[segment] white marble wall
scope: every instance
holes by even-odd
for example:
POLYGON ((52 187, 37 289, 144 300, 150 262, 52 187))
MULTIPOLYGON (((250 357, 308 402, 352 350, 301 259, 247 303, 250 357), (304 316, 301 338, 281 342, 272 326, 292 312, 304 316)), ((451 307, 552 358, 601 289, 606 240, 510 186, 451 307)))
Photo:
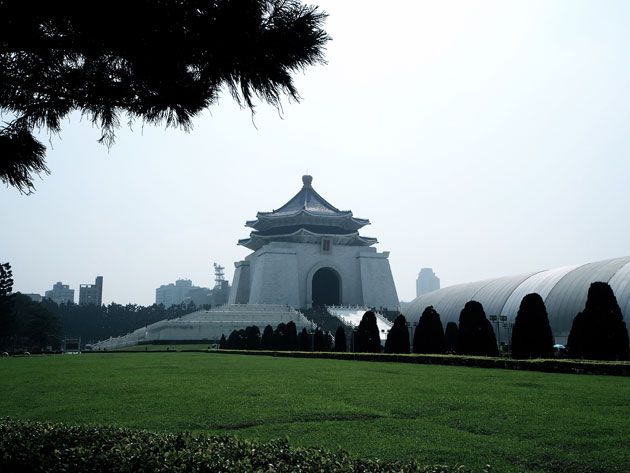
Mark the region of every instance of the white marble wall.
POLYGON ((250 292, 250 267, 248 261, 240 261, 235 263, 235 270, 232 288, 229 295, 228 304, 232 305, 235 304, 246 304, 249 302, 250 292))
POLYGON ((398 308, 398 298, 393 279, 388 259, 389 252, 382 253, 363 253, 359 254, 360 267, 363 292, 363 304, 368 307, 385 308, 393 310, 398 308))
POLYGON ((295 249, 278 247, 271 245, 267 245, 255 253, 255 262, 249 262, 252 268, 249 304, 286 304, 292 307, 301 307, 298 288, 298 263, 295 249))
POLYGON ((248 304, 285 304, 299 308, 309 308, 312 304, 312 277, 318 269, 328 267, 337 271, 341 279, 341 304, 398 309, 398 300, 388 260, 388 252, 379 253, 373 247, 341 246, 333 245, 330 253, 323 253, 319 244, 273 242, 251 254, 242 262, 237 262, 231 298, 230 303, 245 303, 244 298, 239 300, 240 295, 249 294, 248 304), (243 276, 248 267, 248 277, 243 276))

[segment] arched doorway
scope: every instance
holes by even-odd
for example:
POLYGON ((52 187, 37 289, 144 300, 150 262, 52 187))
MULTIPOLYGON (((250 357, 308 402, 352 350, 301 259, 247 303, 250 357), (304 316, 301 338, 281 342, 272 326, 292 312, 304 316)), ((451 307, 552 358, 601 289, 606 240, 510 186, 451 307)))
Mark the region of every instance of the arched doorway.
POLYGON ((313 276, 312 283, 312 303, 313 307, 328 305, 341 305, 341 283, 339 275, 335 270, 326 267, 317 270, 313 276))

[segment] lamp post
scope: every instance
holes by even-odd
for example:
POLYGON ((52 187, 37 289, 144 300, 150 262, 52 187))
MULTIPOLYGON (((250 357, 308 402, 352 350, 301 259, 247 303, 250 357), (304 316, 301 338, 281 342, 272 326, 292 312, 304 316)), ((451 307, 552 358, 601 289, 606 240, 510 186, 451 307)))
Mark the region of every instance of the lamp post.
POLYGON ((496 324, 497 330, 497 341, 500 346, 501 343, 500 326, 502 322, 503 323, 505 324, 507 320, 507 316, 503 315, 495 316, 497 315, 490 315, 489 318, 490 321, 496 324))

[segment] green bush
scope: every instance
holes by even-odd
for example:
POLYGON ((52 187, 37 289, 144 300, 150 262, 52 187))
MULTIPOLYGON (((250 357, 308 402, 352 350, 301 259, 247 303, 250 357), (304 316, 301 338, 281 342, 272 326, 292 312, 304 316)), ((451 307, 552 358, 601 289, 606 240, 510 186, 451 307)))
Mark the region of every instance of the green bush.
POLYGON ((435 310, 433 306, 427 306, 423 312, 419 320, 414 334, 413 347, 413 353, 439 354, 446 352, 446 344, 444 331, 439 313, 435 310))
POLYGON ((550 325, 547 312, 544 301, 540 295, 536 293, 531 293, 523 297, 516 317, 512 333, 512 358, 549 358, 553 356, 553 351, 554 339, 550 325))
POLYGON ((465 305, 460 314, 459 323, 459 329, 457 343, 457 352, 462 355, 485 356, 499 356, 497 342, 494 331, 484 312, 482 304, 476 301, 469 301, 465 305))
POLYGON ((335 333, 335 337, 334 352, 347 352, 347 342, 345 330, 343 325, 339 325, 335 333))
POLYGON ((569 355, 574 358, 580 358, 610 360, 628 360, 630 356, 629 336, 623 316, 611 286, 604 282, 593 282, 589 288, 585 308, 574 319, 568 339, 567 347, 569 355))
POLYGON ((229 437, 213 437, 189 433, 169 434, 100 426, 76 426, 5 419, 0 422, 0 470, 4 472, 28 471, 38 473, 95 472, 165 472, 277 472, 322 472, 333 473, 368 472, 381 473, 397 472, 420 473, 445 473, 466 471, 462 467, 422 466, 415 462, 384 463, 377 460, 356 459, 343 452, 330 452, 323 449, 290 447, 285 439, 264 443, 253 442, 229 437))
POLYGON ((384 349, 384 353, 409 353, 410 351, 409 331, 407 326, 407 322, 404 316, 400 313, 396 318, 392 327, 388 333, 384 349))
POLYGON ((366 311, 364 314, 356 332, 356 343, 354 348, 356 352, 367 353, 380 353, 382 349, 380 339, 380 335, 375 314, 373 311, 366 311))

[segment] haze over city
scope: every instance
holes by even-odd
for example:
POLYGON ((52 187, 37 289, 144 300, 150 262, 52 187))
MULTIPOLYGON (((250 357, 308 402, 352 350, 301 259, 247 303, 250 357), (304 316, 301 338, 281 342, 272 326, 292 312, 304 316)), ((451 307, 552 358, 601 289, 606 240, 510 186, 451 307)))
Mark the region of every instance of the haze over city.
POLYGON ((0 212, 7 223, 0 234, 0 261, 11 261, 17 291, 43 293, 59 280, 75 288, 104 275, 104 302, 151 304, 157 287, 184 276, 200 286, 212 286, 214 260, 226 266, 226 277, 232 278, 233 263, 250 253, 235 243, 250 234, 244 223, 260 212, 278 208, 300 189, 302 173, 313 175, 313 187, 332 204, 372 222, 361 234, 379 238, 378 251, 388 251, 399 298, 407 301, 415 297, 415 279, 421 267, 432 266, 445 285, 627 255, 630 224, 624 217, 629 196, 628 179, 630 61, 627 53, 630 6, 627 2, 510 2, 389 2, 385 10, 380 2, 317 2, 330 16, 325 26, 333 39, 328 46, 326 66, 312 67, 296 81, 302 100, 299 104, 285 103, 280 111, 261 103, 255 115, 237 106, 226 91, 220 103, 198 119, 192 132, 137 125, 121 128, 111 150, 96 143, 100 133, 76 113, 62 128, 61 136, 42 137, 49 144, 47 161, 52 173, 36 183, 36 193, 25 197, 12 188, 0 188, 0 212))

